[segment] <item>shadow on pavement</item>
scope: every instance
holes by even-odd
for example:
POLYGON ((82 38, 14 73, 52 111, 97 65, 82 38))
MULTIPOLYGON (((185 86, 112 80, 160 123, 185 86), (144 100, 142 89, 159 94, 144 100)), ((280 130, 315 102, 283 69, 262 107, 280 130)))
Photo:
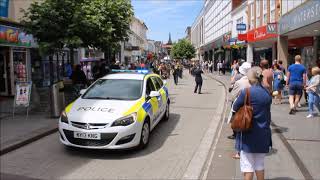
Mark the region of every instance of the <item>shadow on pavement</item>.
POLYGON ((124 159, 135 158, 140 156, 144 156, 148 154, 150 154, 160 149, 165 142, 170 136, 175 136, 179 134, 172 134, 173 129, 174 130, 180 119, 180 115, 171 113, 170 115, 170 119, 167 121, 160 121, 158 125, 154 128, 150 135, 150 139, 148 147, 142 150, 133 148, 134 149, 120 150, 94 150, 90 149, 72 148, 66 147, 66 153, 71 156, 78 156, 84 158, 93 159, 91 158, 100 159, 124 159))

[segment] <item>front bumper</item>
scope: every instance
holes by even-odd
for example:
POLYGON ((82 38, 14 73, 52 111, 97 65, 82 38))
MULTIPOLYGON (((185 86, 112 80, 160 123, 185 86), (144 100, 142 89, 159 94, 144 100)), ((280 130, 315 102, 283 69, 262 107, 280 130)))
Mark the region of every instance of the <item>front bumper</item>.
POLYGON ((140 141, 141 132, 142 124, 136 121, 132 124, 128 126, 109 127, 109 126, 102 129, 96 129, 88 130, 75 127, 70 124, 64 123, 59 120, 59 125, 60 141, 64 144, 68 146, 72 146, 81 148, 96 149, 125 149, 134 147, 139 145, 140 141), (97 140, 83 139, 74 138, 73 132, 89 132, 100 133, 101 137, 101 140, 97 140))

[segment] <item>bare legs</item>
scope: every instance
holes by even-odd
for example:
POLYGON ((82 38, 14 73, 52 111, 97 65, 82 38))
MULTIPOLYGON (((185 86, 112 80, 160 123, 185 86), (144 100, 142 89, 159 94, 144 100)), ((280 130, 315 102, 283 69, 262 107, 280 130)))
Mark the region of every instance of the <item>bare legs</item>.
MULTIPOLYGON (((245 172, 244 175, 244 180, 253 180, 254 174, 254 172, 245 172)), ((257 180, 264 180, 264 170, 260 170, 262 171, 255 171, 256 177, 257 175, 257 180)))
POLYGON ((297 106, 300 100, 300 95, 290 95, 289 97, 290 109, 295 109, 297 106))

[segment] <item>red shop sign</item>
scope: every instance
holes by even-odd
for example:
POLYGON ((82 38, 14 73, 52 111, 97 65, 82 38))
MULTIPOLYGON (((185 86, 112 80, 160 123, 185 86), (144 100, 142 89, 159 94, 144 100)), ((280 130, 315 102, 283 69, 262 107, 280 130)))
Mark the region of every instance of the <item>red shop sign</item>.
POLYGON ((246 41, 247 39, 247 33, 245 34, 238 34, 238 40, 241 41, 246 41))
POLYGON ((260 27, 250 31, 248 31, 247 41, 250 42, 254 42, 263 40, 271 38, 275 38, 279 35, 276 33, 268 33, 267 30, 267 25, 260 27))

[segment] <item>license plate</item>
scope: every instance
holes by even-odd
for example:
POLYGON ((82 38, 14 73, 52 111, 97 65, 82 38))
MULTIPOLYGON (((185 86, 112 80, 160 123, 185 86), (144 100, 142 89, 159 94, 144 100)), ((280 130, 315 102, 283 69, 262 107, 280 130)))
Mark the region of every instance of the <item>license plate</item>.
POLYGON ((100 133, 82 132, 74 132, 74 138, 85 139, 91 139, 100 140, 101 138, 100 133))

